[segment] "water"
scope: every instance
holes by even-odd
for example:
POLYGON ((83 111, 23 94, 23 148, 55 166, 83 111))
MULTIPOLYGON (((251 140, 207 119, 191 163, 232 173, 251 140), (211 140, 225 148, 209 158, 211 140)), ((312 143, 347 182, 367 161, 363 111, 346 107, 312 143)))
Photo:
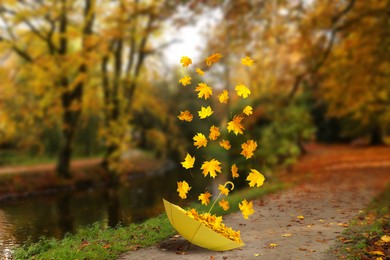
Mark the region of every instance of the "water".
MULTIPOLYGON (((0 256, 4 256, 15 247, 29 241, 38 241, 41 236, 61 238, 67 233, 75 233, 78 228, 98 222, 106 226, 115 227, 120 223, 126 225, 135 222, 139 222, 164 211, 162 198, 178 203, 179 199, 176 191, 177 187, 176 182, 183 177, 174 172, 166 172, 156 176, 139 178, 131 181, 115 189, 99 188, 82 191, 64 192, 20 200, 0 202, 0 256)), ((199 185, 202 191, 205 185, 199 185)), ((193 191, 200 190, 193 186, 193 191)))

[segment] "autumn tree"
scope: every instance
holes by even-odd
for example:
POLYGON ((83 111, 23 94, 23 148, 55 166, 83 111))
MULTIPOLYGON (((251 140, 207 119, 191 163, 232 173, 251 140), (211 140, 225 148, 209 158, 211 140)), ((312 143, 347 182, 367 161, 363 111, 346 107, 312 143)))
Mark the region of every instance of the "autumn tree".
MULTIPOLYGON (((66 178, 70 177, 69 165, 72 154, 72 145, 81 113, 83 94, 87 83, 89 68, 94 62, 92 54, 95 46, 92 35, 95 15, 95 0, 80 1, 72 0, 62 0, 60 1, 2 1, 0 8, 1 21, 3 26, 1 39, 4 50, 3 54, 7 55, 7 50, 11 50, 21 61, 15 61, 24 67, 18 71, 16 84, 27 89, 34 88, 36 97, 44 100, 51 99, 43 108, 47 113, 53 112, 60 116, 60 126, 62 134, 62 141, 57 163, 57 171, 59 175, 66 178)), ((33 113, 37 111, 29 111, 33 113)))
POLYGON ((343 134, 350 137, 369 136, 372 144, 380 144, 384 142, 383 138, 390 125, 390 112, 389 108, 390 100, 390 48, 390 21, 389 17, 390 1, 383 1, 374 0, 370 1, 357 1, 352 9, 344 18, 338 29, 334 42, 334 46, 326 66, 321 69, 318 76, 319 86, 316 93, 319 100, 323 101, 328 106, 327 114, 332 117, 342 119, 343 134))
MULTIPOLYGON (((100 19, 104 26, 99 33, 100 37, 105 39, 101 47, 102 53, 100 70, 102 91, 104 99, 104 126, 103 135, 106 141, 107 151, 104 160, 105 166, 115 171, 122 153, 130 147, 125 145, 131 141, 132 130, 139 119, 134 118, 136 106, 135 94, 140 85, 149 84, 145 78, 150 76, 143 70, 147 57, 158 54, 172 42, 157 43, 156 36, 163 31, 164 22, 170 19, 175 23, 174 14, 179 6, 191 1, 175 1, 162 0, 158 1, 117 1, 113 2, 107 15, 100 19)), ((187 24, 186 19, 180 18, 181 24, 187 24)))

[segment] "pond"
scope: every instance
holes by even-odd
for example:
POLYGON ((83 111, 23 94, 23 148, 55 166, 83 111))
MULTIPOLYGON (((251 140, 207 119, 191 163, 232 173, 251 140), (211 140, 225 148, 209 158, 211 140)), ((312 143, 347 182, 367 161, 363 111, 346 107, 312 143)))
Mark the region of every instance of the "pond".
MULTIPOLYGON (((29 241, 37 241, 43 236, 60 239, 67 233, 75 233, 78 228, 90 225, 97 222, 105 226, 115 227, 119 224, 126 225, 135 222, 139 222, 164 212, 162 197, 177 204, 180 200, 176 192, 177 186, 176 182, 183 179, 180 170, 166 171, 133 179, 114 189, 101 187, 82 191, 71 191, 33 197, 26 199, 0 202, 0 256, 4 256, 17 246, 29 241)), ((201 181, 192 181, 195 185, 191 191, 204 190, 204 184, 197 188, 195 183, 204 182, 205 179, 200 176, 201 181)))

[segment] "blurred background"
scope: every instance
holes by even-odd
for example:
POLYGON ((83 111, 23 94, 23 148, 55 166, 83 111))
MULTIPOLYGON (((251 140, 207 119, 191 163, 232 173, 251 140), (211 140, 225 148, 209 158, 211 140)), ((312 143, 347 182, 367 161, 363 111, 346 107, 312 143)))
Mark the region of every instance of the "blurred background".
POLYGON ((48 1, 0 0, 0 249, 45 235, 60 237, 82 225, 101 220, 109 226, 141 220, 162 211, 161 196, 177 202, 176 181, 192 176, 179 176, 181 170, 178 165, 188 152, 200 158, 218 158, 226 163, 236 163, 242 169, 256 167, 272 179, 272 169, 292 166, 304 151, 307 143, 343 143, 362 146, 389 143, 390 123, 390 0, 338 0, 271 0, 209 0, 68 0, 48 1), (206 104, 217 106, 208 124, 223 125, 246 105, 252 105, 254 113, 244 122, 245 136, 231 138, 233 148, 249 138, 256 140, 259 145, 253 161, 231 155, 237 151, 221 154, 218 146, 196 150, 192 138, 198 132, 208 132, 208 127, 196 115, 190 125, 176 119, 180 112, 186 109, 194 111, 206 104), (183 88, 177 81, 188 72, 193 79, 192 85, 205 81, 218 92, 225 88, 233 92, 235 84, 244 83, 252 90, 251 96, 244 101, 232 98, 227 106, 219 108, 216 96, 206 102, 197 98, 196 93, 183 88), (205 66, 204 59, 214 52, 222 53, 224 59, 210 68, 205 66), (254 61, 252 68, 243 68, 239 61, 248 54, 254 61), (189 56, 194 62, 188 69, 181 68, 180 56, 189 56), (205 69, 205 79, 195 73, 195 67, 205 69), (163 180, 170 180, 168 186, 162 187, 163 180), (42 218, 48 218, 43 226, 42 218), (27 199, 15 200, 21 196, 27 199))

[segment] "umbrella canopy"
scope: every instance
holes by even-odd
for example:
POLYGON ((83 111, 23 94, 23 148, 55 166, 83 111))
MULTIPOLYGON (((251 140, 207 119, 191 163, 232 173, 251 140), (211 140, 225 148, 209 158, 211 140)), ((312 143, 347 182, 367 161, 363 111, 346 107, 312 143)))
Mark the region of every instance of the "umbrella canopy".
POLYGON ((224 251, 229 250, 243 246, 245 244, 235 242, 207 227, 203 224, 188 216, 182 208, 163 199, 165 210, 169 220, 171 224, 176 230, 176 231, 191 243, 198 246, 208 249, 218 251, 224 251))

